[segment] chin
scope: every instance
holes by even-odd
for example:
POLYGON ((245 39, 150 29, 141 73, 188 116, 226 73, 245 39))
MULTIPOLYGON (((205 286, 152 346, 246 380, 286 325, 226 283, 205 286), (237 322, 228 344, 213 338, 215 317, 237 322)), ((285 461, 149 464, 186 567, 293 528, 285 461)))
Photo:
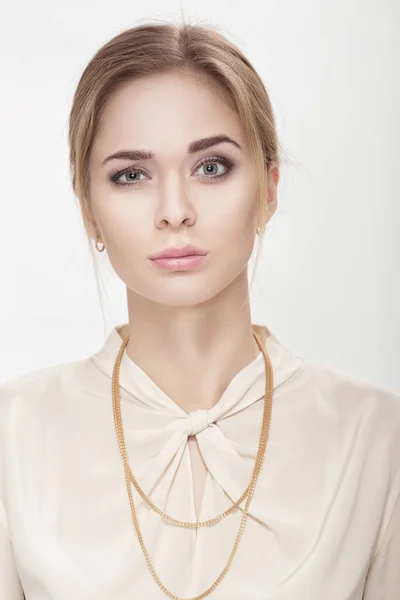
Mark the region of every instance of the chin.
POLYGON ((195 278, 187 277, 185 281, 184 277, 179 281, 175 280, 152 287, 151 291, 147 289, 147 293, 141 293, 146 297, 156 303, 172 307, 188 307, 197 305, 208 301, 215 297, 225 286, 221 287, 221 280, 218 282, 213 281, 208 284, 204 277, 195 282, 195 278))

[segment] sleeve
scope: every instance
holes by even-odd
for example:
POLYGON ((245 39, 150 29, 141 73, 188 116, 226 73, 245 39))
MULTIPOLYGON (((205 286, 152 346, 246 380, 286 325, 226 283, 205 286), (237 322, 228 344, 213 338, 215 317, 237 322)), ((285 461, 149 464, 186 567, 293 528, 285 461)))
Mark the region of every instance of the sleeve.
POLYGON ((393 493, 389 518, 374 554, 371 560, 365 583, 363 600, 400 600, 400 431, 398 429, 392 456, 394 465, 393 493))
POLYGON ((24 596, 23 591, 15 564, 11 543, 8 536, 3 517, 5 516, 4 508, 0 499, 0 598, 6 600, 23 600, 24 596))
MULTIPOLYGON (((3 460, 4 458, 2 444, 1 428, 4 426, 3 411, 0 411, 0 600, 24 600, 24 595, 23 590, 15 563, 14 555, 8 529, 8 523, 7 514, 4 501, 4 483, 3 460)), ((4 396, 0 388, 0 409, 4 407, 4 396)))

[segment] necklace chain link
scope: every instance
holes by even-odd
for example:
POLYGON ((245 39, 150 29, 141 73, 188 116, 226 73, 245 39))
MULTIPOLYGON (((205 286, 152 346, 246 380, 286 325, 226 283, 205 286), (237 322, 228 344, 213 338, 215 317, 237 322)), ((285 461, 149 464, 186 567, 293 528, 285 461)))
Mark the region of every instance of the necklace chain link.
POLYGON ((114 421, 118 445, 123 463, 128 496, 133 522, 141 550, 145 558, 150 573, 161 590, 172 600, 202 600, 211 594, 221 582, 229 570, 232 563, 242 537, 247 519, 249 506, 254 493, 256 483, 263 464, 271 421, 273 386, 273 375, 271 363, 263 343, 257 334, 253 331, 254 338, 263 355, 266 373, 265 382, 264 407, 258 450, 250 484, 240 498, 230 507, 219 515, 209 520, 192 522, 180 521, 168 515, 155 506, 139 485, 129 465, 122 422, 120 401, 119 372, 123 354, 129 339, 128 334, 123 341, 114 365, 112 380, 112 396, 114 421), (178 526, 187 528, 208 526, 221 520, 230 514, 246 498, 242 516, 230 555, 224 568, 211 586, 201 594, 187 599, 179 597, 168 590, 158 577, 145 545, 140 529, 134 504, 131 487, 131 482, 149 507, 165 520, 178 526))

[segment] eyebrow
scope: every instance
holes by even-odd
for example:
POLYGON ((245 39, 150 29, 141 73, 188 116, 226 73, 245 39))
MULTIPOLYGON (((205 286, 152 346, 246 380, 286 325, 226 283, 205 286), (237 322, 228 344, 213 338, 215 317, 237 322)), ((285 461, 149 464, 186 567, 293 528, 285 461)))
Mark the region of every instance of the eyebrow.
MULTIPOLYGON (((193 154, 224 142, 231 143, 242 151, 242 146, 233 139, 228 136, 223 134, 207 137, 191 142, 187 149, 188 154, 193 154)), ((111 160, 116 159, 141 160, 146 160, 155 158, 155 154, 153 152, 144 150, 121 150, 107 157, 101 164, 103 165, 111 160)))

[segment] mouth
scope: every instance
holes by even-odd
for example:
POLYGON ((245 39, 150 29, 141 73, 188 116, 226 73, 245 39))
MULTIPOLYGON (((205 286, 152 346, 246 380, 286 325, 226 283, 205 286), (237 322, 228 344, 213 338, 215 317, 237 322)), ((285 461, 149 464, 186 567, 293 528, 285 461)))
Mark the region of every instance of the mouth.
POLYGON ((191 270, 201 265, 207 258, 207 254, 187 254, 189 255, 176 256, 178 257, 165 256, 151 259, 151 261, 157 268, 168 271, 184 271, 191 270))
POLYGON ((204 256, 208 254, 207 251, 202 249, 195 246, 188 245, 180 248, 176 247, 171 247, 164 250, 160 252, 150 256, 150 260, 166 259, 185 258, 193 256, 204 256))

